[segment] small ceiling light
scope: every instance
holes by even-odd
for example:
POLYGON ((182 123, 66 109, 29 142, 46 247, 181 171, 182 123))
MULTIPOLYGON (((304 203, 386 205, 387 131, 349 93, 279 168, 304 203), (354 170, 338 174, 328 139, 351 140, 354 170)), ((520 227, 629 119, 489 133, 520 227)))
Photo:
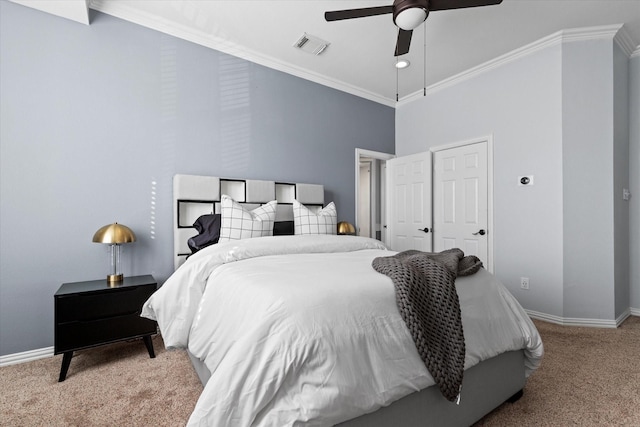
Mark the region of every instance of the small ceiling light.
POLYGON ((402 59, 397 61, 396 60, 395 67, 399 69, 403 69, 409 67, 411 62, 405 59, 402 59))

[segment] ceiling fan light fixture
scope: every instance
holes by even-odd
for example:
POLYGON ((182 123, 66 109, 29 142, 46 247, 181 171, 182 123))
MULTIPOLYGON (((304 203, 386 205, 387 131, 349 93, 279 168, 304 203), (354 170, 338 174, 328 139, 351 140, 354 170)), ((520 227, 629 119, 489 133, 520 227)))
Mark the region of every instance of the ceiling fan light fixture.
POLYGON ((327 22, 388 14, 392 14, 394 23, 398 28, 396 46, 394 56, 397 57, 409 53, 412 35, 413 30, 422 24, 427 18, 431 11, 447 10, 500 4, 503 0, 393 0, 392 5, 330 11, 325 12, 325 19, 327 22))
POLYGON ((400 28, 407 31, 413 30, 426 20, 428 14, 427 10, 420 7, 409 7, 405 9, 398 12, 394 19, 395 24, 400 28))

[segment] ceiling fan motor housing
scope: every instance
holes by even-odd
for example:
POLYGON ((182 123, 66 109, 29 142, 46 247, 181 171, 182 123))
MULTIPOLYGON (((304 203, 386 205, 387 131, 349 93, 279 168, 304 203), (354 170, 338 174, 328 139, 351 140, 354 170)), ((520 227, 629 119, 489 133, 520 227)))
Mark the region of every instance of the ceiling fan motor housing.
POLYGON ((425 21, 429 13, 427 0, 395 0, 393 4, 393 23, 403 30, 409 31, 413 30, 423 22, 425 21))

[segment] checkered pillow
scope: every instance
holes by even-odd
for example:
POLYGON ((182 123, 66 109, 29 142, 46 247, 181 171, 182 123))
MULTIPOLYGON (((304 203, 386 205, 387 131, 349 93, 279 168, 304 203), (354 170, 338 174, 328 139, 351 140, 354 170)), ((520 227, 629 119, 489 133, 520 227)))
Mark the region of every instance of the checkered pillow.
POLYGON ((316 214, 310 210, 305 206, 296 200, 294 200, 293 205, 294 223, 295 235, 312 234, 337 234, 337 212, 334 202, 330 203, 316 214))
POLYGON ((221 200, 221 217, 220 242, 224 241, 235 240, 273 235, 273 229, 276 213, 277 201, 272 201, 251 211, 246 210, 243 206, 235 201, 227 195, 222 195, 221 200))

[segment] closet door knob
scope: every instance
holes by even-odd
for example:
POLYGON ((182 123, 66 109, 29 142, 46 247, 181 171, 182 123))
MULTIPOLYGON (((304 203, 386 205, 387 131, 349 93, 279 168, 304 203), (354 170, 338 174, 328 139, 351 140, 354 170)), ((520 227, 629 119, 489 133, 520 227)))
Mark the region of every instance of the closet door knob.
POLYGON ((479 235, 478 234, 482 236, 486 234, 486 231, 483 229, 481 229, 477 232, 471 234, 475 235, 479 235))
POLYGON ((417 229, 420 231, 424 231, 422 232, 428 233, 430 231, 429 228, 426 227, 422 229, 417 229))

